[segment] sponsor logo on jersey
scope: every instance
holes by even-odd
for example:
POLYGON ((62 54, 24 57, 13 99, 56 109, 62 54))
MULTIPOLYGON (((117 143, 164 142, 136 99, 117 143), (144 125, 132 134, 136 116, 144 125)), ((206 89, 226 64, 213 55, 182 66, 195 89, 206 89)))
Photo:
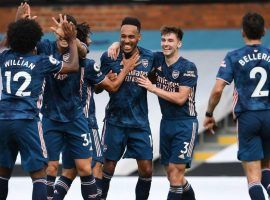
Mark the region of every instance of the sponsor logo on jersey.
POLYGON ((146 59, 142 59, 141 61, 143 66, 146 68, 148 67, 148 60, 146 59))
POLYGON ((172 77, 175 79, 177 79, 179 76, 180 72, 176 70, 175 69, 172 73, 172 77))
POLYGON ((194 71, 186 71, 183 75, 183 76, 188 77, 194 77, 195 79, 196 75, 194 71))
POLYGON ((71 54, 67 53, 63 55, 63 61, 68 62, 69 60, 70 55, 71 54))

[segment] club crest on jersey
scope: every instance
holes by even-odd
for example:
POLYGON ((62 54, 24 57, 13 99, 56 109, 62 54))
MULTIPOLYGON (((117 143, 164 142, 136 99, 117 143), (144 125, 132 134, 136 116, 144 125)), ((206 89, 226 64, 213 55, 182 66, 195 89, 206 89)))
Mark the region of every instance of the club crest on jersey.
POLYGON ((101 71, 100 70, 100 65, 99 65, 96 63, 94 63, 94 70, 97 72, 101 71))
POLYGON ((67 53, 63 55, 63 61, 68 62, 69 60, 70 55, 71 54, 67 53))
POLYGON ((175 79, 177 79, 179 76, 180 72, 176 70, 175 69, 172 73, 172 77, 175 79))
POLYGON ((145 68, 148 67, 148 60, 147 59, 143 59, 141 60, 142 64, 145 68))

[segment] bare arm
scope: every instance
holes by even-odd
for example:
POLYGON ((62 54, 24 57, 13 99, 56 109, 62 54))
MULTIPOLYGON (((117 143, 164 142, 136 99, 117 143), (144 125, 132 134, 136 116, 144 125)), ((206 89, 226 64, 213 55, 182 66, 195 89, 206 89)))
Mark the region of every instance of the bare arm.
POLYGON ((179 87, 179 92, 169 92, 162 89, 158 88, 152 84, 152 83, 148 78, 144 77, 141 77, 137 79, 137 80, 140 86, 145 88, 150 92, 154 93, 155 94, 161 98, 166 100, 172 103, 174 103, 181 106, 186 102, 191 91, 191 89, 190 87, 184 86, 179 87))
POLYGON ((212 90, 211 94, 209 98, 207 110, 206 112, 211 115, 205 117, 204 122, 203 124, 205 128, 210 130, 213 134, 214 132, 213 128, 215 125, 215 120, 213 116, 211 117, 215 109, 215 108, 219 102, 224 89, 227 84, 226 82, 220 79, 217 79, 215 85, 212 90))
POLYGON ((76 38, 76 43, 78 51, 78 54, 80 58, 86 58, 86 56, 88 52, 88 50, 85 45, 84 46, 78 38, 76 38))
POLYGON ((75 26, 71 23, 69 23, 66 21, 64 21, 62 25, 63 30, 69 45, 69 51, 70 55, 69 62, 63 62, 63 66, 60 72, 60 74, 64 74, 68 73, 77 72, 79 69, 79 63, 78 52, 76 42, 76 30, 75 26))

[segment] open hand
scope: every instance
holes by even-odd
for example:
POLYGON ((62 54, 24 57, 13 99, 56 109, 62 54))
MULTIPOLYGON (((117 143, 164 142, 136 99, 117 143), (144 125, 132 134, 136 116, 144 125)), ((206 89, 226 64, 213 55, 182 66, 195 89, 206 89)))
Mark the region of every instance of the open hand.
POLYGON ((120 52, 120 43, 118 42, 114 42, 108 49, 108 58, 109 56, 112 60, 116 60, 120 52))
POLYGON ((18 7, 15 20, 16 21, 20 19, 31 19, 33 20, 37 18, 37 16, 31 16, 31 9, 28 3, 24 2, 26 3, 21 3, 19 7, 18 5, 18 7))
POLYGON ((147 89, 148 91, 153 92, 154 92, 155 88, 156 88, 152 83, 147 77, 142 76, 137 78, 138 85, 147 89))
POLYGON ((111 81, 115 81, 113 80, 117 79, 117 73, 113 73, 111 69, 110 72, 106 75, 111 81))
POLYGON ((138 52, 136 52, 128 59, 126 59, 124 54, 122 54, 123 58, 122 62, 124 66, 124 69, 128 69, 126 70, 131 71, 142 62, 140 61, 139 60, 140 56, 138 52))

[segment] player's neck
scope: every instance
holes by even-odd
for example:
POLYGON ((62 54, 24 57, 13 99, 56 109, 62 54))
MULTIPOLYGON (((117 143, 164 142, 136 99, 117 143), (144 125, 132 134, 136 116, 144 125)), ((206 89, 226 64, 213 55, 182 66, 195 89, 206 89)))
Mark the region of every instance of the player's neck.
POLYGON ((253 40, 245 38, 245 44, 248 45, 257 45, 262 43, 260 39, 253 40))
POLYGON ((128 53, 123 53, 125 54, 125 58, 128 59, 134 54, 137 52, 139 53, 139 50, 137 46, 132 52, 128 53))
POLYGON ((177 61, 180 57, 179 53, 176 53, 176 54, 169 56, 165 56, 165 61, 168 67, 169 66, 170 66, 177 62, 177 61))

